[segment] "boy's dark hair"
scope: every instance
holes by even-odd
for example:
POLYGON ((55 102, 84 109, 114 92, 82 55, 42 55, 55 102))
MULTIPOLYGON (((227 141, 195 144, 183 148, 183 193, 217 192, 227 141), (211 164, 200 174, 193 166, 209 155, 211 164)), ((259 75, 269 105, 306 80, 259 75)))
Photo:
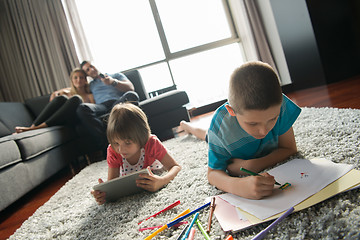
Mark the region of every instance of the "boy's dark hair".
POLYGON ((241 113, 246 110, 265 110, 282 102, 282 92, 277 74, 275 72, 270 65, 259 61, 254 61, 252 62, 247 62, 233 72, 230 79, 228 100, 230 105, 236 113, 242 114, 241 113))
POLYGON ((81 70, 82 68, 86 63, 91 63, 89 61, 85 60, 82 62, 81 62, 80 66, 81 70))

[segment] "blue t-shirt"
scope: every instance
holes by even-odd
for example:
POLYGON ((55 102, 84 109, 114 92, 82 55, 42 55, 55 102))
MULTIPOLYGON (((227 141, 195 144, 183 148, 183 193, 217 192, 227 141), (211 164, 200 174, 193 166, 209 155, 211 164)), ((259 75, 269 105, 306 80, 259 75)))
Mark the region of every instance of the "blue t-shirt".
POLYGON ((211 122, 208 134, 209 149, 208 154, 208 166, 212 169, 221 170, 225 171, 231 158, 238 158, 246 160, 266 156, 278 147, 278 137, 289 130, 299 115, 301 111, 299 107, 284 95, 280 111, 280 114, 274 127, 263 139, 256 139, 243 130, 239 124, 235 116, 231 116, 225 107, 226 103, 221 106, 216 110, 211 122))
MULTIPOLYGON (((124 93, 115 87, 111 85, 106 85, 106 84, 102 82, 100 78, 96 78, 90 82, 90 89, 93 94, 94 98, 96 104, 99 104, 105 102, 109 100, 118 100, 124 93)), ((117 73, 113 74, 108 74, 108 76, 110 76, 115 79, 122 81, 127 79, 127 78, 124 74, 120 73, 117 73)))

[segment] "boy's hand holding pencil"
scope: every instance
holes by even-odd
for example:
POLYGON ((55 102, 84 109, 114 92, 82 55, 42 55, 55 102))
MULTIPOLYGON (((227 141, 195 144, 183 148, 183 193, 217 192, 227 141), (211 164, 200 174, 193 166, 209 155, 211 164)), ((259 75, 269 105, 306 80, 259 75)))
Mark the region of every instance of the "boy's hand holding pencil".
POLYGON ((261 175, 255 176, 251 176, 243 178, 239 178, 236 180, 240 181, 244 181, 246 183, 244 184, 243 184, 241 189, 238 189, 243 192, 240 196, 245 196, 246 198, 253 199, 261 199, 268 196, 272 195, 274 188, 275 181, 274 177, 267 173, 262 173, 261 175))

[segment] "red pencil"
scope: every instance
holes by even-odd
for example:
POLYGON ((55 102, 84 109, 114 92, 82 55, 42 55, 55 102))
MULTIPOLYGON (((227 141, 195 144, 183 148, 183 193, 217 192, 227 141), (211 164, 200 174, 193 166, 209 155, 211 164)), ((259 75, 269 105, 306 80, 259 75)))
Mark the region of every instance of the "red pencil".
POLYGON ((147 220, 153 217, 155 217, 164 212, 171 209, 180 204, 180 201, 179 200, 177 201, 176 202, 172 204, 160 211, 156 213, 142 221, 138 223, 139 226, 142 222, 147 220))

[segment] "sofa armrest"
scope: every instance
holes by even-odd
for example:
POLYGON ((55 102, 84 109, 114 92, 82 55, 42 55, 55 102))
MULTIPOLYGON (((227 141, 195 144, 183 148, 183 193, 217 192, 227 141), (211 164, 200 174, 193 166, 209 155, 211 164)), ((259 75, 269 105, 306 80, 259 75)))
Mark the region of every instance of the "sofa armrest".
POLYGON ((142 101, 149 98, 148 94, 144 86, 142 78, 138 70, 130 70, 132 71, 124 72, 124 74, 133 84, 135 88, 135 91, 139 96, 140 101, 142 101))
POLYGON ((187 95, 185 91, 177 90, 173 90, 168 92, 167 92, 140 102, 140 106, 142 109, 147 115, 149 117, 162 113, 173 110, 174 109, 179 108, 188 103, 189 103, 189 100, 187 95))
POLYGON ((15 127, 18 126, 29 126, 32 124, 33 120, 31 114, 28 109, 23 103, 17 102, 0 102, 0 137, 6 136, 9 135, 15 131, 15 127))

